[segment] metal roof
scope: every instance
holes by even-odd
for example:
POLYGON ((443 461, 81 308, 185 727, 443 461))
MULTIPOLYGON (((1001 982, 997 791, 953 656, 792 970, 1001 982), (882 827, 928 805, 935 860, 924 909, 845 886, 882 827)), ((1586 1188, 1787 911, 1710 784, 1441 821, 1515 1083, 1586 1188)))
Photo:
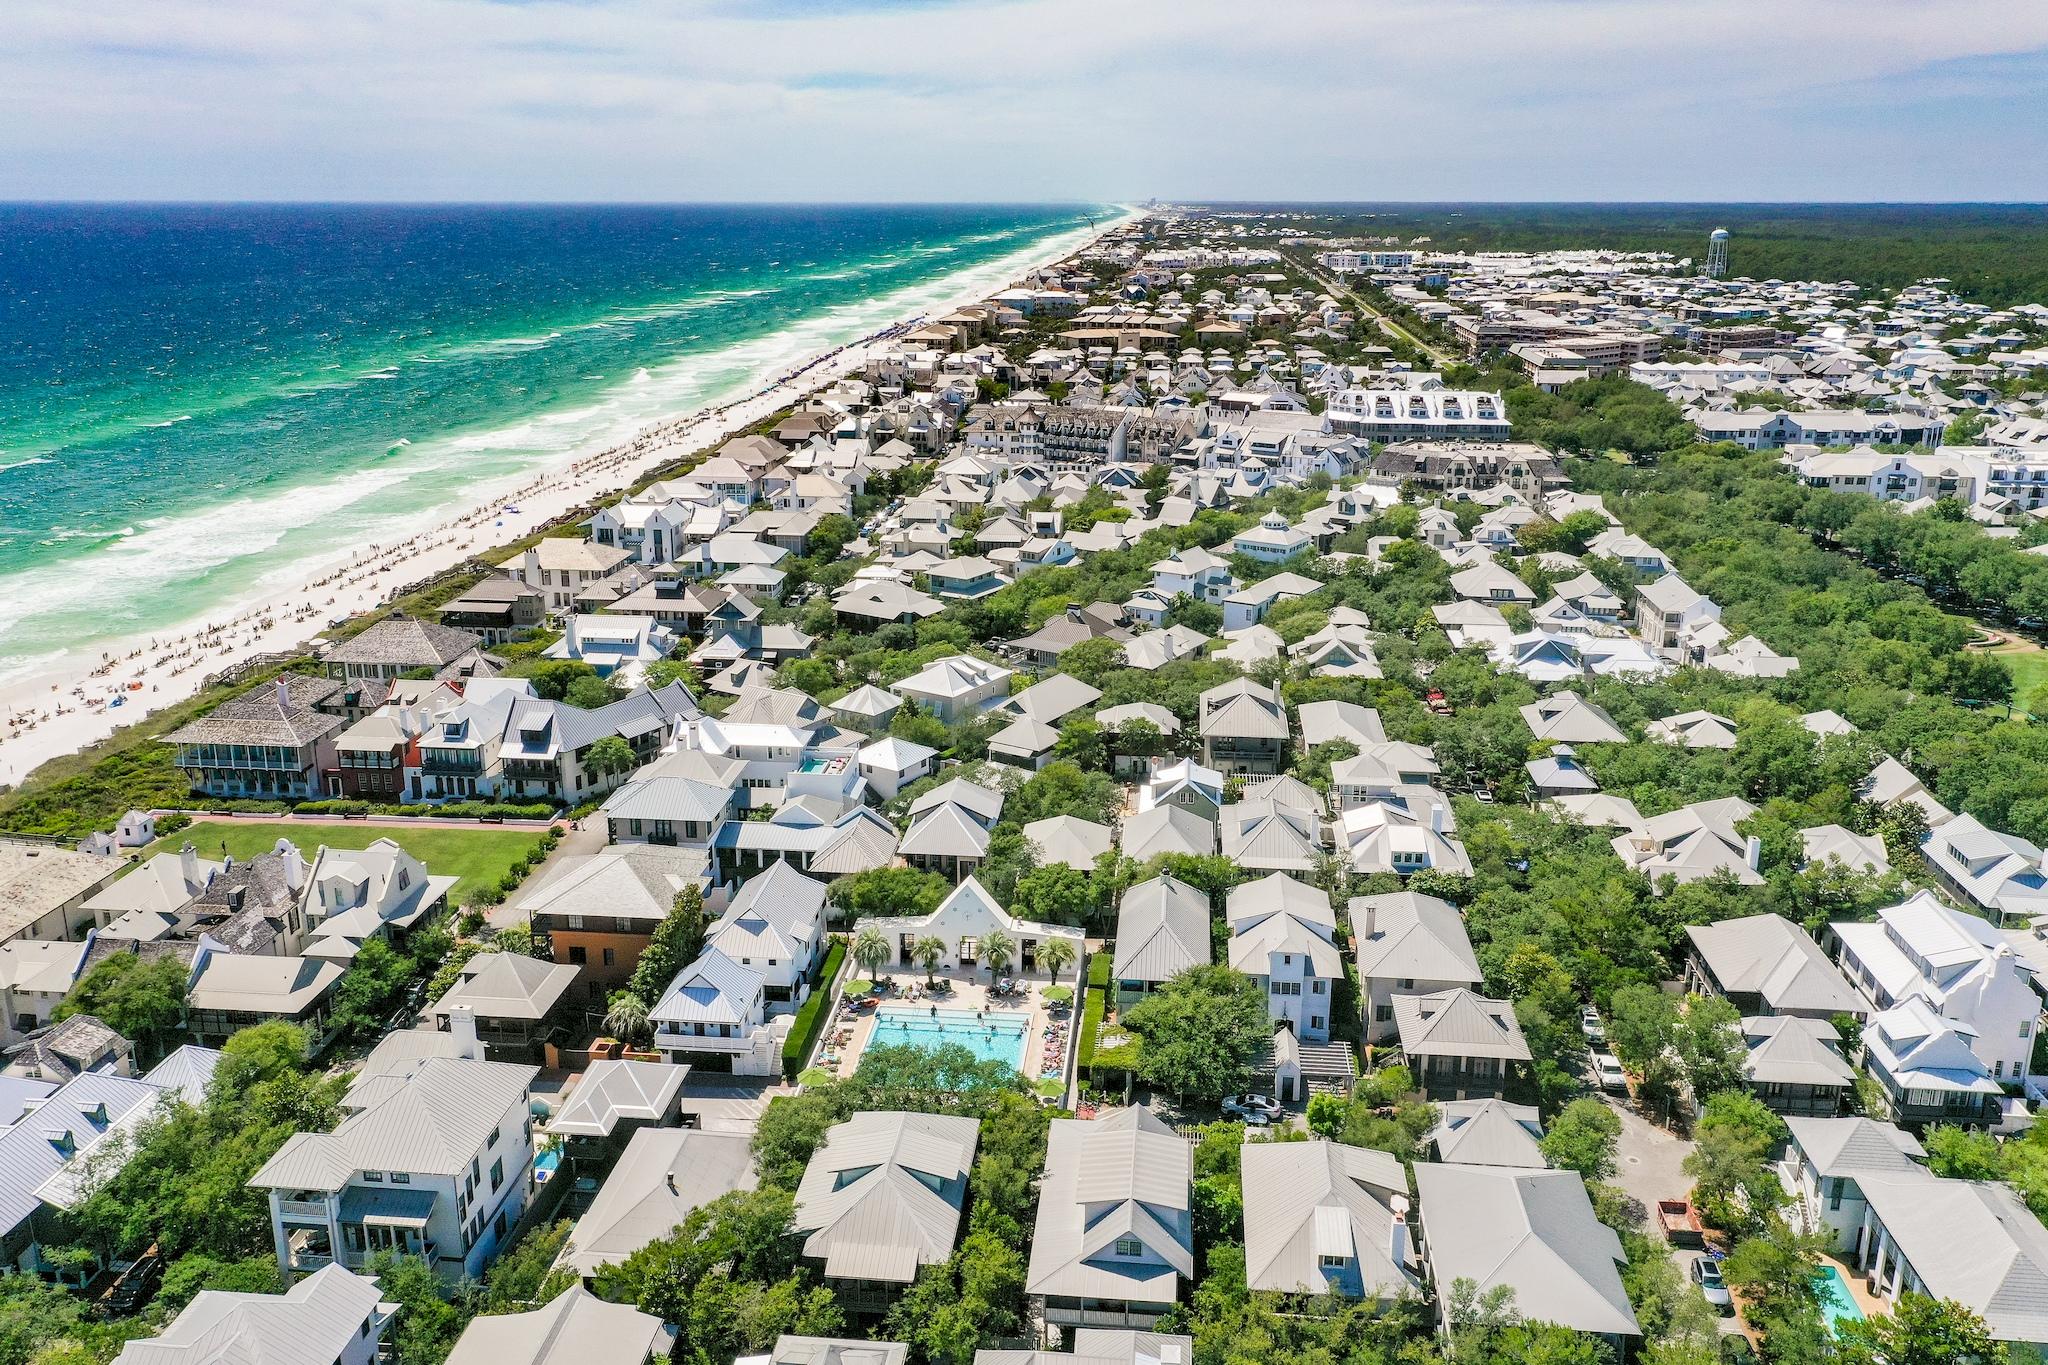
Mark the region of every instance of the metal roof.
POLYGON ((715 1132, 678 1128, 644 1128, 634 1133, 619 1161, 603 1181, 592 1204, 575 1225, 562 1260, 581 1275, 592 1276, 600 1265, 620 1263, 641 1247, 669 1235, 694 1209, 732 1191, 753 1189, 758 1181, 751 1155, 752 1132, 715 1132))
POLYGON ((1513 1290, 1517 1304, 1529 1316, 1582 1332, 1630 1335, 1641 1334, 1617 1267, 1627 1259, 1616 1234, 1597 1219, 1581 1178, 1576 1172, 1443 1164, 1417 1163, 1413 1169, 1428 1246, 1428 1262, 1438 1295, 1447 1297, 1455 1280, 1470 1279, 1482 1294, 1500 1285, 1513 1290))
POLYGON ((826 1275, 836 1278, 910 1282, 921 1265, 942 1263, 951 1256, 979 1135, 979 1121, 968 1117, 869 1111, 860 1113, 830 1130, 808 1165, 797 1192, 795 1227, 807 1235, 804 1254, 823 1261, 826 1275))

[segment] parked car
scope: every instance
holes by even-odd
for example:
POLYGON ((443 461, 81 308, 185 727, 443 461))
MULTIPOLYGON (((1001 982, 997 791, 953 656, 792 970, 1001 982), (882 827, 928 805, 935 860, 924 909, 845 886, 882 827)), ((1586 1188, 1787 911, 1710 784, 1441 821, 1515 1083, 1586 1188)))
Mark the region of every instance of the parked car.
POLYGON ((1718 1261, 1711 1256, 1701 1255, 1692 1260, 1689 1270, 1691 1280, 1699 1288, 1706 1299, 1718 1312, 1727 1313, 1732 1311, 1733 1304, 1731 1294, 1720 1269, 1718 1261))
POLYGON ((1604 1041, 1604 1026, 1596 1008, 1588 1004, 1581 1011, 1581 1026, 1583 1034, 1589 1041, 1596 1044, 1604 1041))
POLYGON ((1595 1052, 1593 1056, 1593 1067, 1599 1088, 1610 1093, 1626 1094, 1628 1089, 1626 1073, 1616 1057, 1606 1052, 1595 1052))
POLYGON ((1227 1097, 1220 1106, 1224 1113, 1250 1123, 1263 1125, 1276 1121, 1283 1116, 1284 1110, 1277 1102, 1266 1096, 1255 1094, 1245 1094, 1227 1097))

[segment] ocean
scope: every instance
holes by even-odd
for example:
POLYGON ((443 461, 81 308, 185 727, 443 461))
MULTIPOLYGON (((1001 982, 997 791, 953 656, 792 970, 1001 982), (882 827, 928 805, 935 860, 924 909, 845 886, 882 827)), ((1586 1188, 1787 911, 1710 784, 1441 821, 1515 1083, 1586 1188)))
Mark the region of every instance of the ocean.
POLYGON ((476 501, 468 490, 607 446, 667 416, 749 393, 805 357, 941 303, 972 284, 990 286, 1105 212, 1082 207, 458 206, 0 205, 0 681, 42 669, 116 639, 149 634, 301 582, 312 567, 476 501))

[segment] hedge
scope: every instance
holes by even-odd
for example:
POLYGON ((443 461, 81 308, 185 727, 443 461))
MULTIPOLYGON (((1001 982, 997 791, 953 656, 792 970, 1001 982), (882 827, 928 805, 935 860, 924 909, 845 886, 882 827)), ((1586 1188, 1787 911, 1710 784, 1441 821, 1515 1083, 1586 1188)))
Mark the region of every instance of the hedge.
POLYGON ((1079 1070, 1092 1082, 1103 1072, 1121 1074, 1135 1070, 1138 1048, 1136 1040, 1105 1051, 1098 1051, 1097 1043, 1111 997, 1110 973, 1113 963, 1108 953, 1096 953, 1090 960, 1088 978, 1088 995, 1083 1011, 1077 1062, 1079 1070))
POLYGON ((794 1080, 813 1050, 817 1037, 829 1016, 829 1010, 834 1001, 837 979, 846 954, 846 945, 843 939, 835 938, 831 941, 819 982, 798 1010, 783 1049, 783 1070, 786 1077, 794 1080))

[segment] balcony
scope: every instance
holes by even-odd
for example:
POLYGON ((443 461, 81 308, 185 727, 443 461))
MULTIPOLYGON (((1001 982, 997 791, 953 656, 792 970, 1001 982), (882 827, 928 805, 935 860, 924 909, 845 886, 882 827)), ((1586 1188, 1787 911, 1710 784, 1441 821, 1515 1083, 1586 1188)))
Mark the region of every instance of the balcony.
POLYGON ((307 1219, 322 1223, 328 1222, 330 1216, 330 1210, 325 1200, 303 1200, 283 1199, 277 1202, 280 1216, 286 1219, 307 1219))

